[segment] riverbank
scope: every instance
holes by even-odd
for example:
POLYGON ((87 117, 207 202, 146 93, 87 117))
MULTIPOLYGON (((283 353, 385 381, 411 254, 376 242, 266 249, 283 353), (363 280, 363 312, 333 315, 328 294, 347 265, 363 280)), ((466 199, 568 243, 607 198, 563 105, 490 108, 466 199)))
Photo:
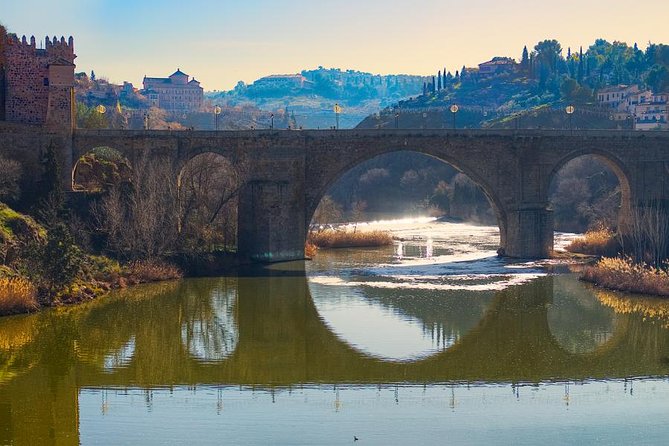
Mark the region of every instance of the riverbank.
POLYGON ((56 306, 77 304, 101 297, 113 289, 125 288, 133 285, 177 279, 184 277, 182 271, 172 264, 166 262, 154 260, 150 261, 135 261, 121 266, 117 261, 101 256, 87 256, 77 277, 71 283, 59 288, 47 289, 43 286, 37 285, 32 281, 18 272, 7 267, 2 268, 0 280, 0 316, 29 313, 42 309, 56 306))

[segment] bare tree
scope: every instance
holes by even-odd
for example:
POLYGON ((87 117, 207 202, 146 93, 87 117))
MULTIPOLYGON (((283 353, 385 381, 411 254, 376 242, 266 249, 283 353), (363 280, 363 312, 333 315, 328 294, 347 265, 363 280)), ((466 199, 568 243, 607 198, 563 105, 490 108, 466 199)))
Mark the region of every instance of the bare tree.
POLYGON ((179 201, 178 224, 180 241, 183 247, 190 251, 210 251, 235 247, 237 242, 237 220, 238 198, 241 185, 240 176, 243 168, 239 166, 235 168, 229 160, 222 156, 214 153, 205 153, 195 157, 187 163, 179 175, 178 188, 179 201))
POLYGON ((623 252, 633 257, 636 262, 645 262, 657 267, 662 266, 669 254, 669 212, 660 203, 652 202, 645 206, 633 206, 622 221, 619 236, 623 252))
POLYGON ((109 250, 124 258, 154 258, 164 256, 174 252, 177 238, 178 196, 174 172, 168 160, 152 158, 148 154, 135 162, 130 187, 121 185, 113 187, 108 193, 92 210, 99 229, 107 236, 109 250))

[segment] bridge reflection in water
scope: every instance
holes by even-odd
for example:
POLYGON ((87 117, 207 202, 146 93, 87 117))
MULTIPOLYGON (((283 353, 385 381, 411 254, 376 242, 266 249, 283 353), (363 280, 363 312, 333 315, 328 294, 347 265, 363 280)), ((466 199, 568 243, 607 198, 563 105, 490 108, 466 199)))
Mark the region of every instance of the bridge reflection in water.
POLYGON ((307 277, 298 276, 252 277, 190 280, 135 288, 77 308, 63 308, 28 317, 10 318, 0 321, 0 443, 32 444, 36 438, 51 439, 56 443, 75 444, 79 442, 79 391, 88 388, 157 388, 179 386, 232 385, 268 389, 324 384, 376 384, 487 383, 520 384, 553 381, 573 381, 669 375, 669 306, 650 300, 632 305, 619 295, 610 295, 588 289, 570 276, 543 277, 527 284, 484 295, 464 319, 479 313, 479 321, 462 321, 456 312, 423 311, 418 304, 410 308, 382 295, 369 297, 400 312, 424 319, 428 328, 440 324, 440 332, 454 333, 454 342, 446 343, 437 353, 404 361, 390 360, 367 354, 361 346, 350 344, 323 321, 311 296, 307 277))

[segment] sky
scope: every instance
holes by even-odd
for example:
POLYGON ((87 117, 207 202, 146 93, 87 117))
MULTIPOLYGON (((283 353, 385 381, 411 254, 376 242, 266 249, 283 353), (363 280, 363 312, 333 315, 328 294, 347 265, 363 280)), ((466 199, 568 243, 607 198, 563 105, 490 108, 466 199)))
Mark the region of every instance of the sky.
POLYGON ((46 36, 74 36, 77 71, 91 71, 116 83, 128 81, 139 87, 144 76, 166 77, 178 68, 199 80, 207 91, 232 89, 239 80, 249 83, 268 74, 288 74, 319 67, 350 69, 382 74, 434 74, 443 67, 453 72, 463 66, 474 66, 495 56, 508 56, 519 59, 524 45, 531 49, 539 40, 556 39, 566 48, 588 47, 596 38, 637 44, 644 50, 648 43, 669 43, 669 0, 650 0, 640 3, 615 0, 564 0, 557 2, 506 0, 221 0, 1 0, 0 23, 19 36, 35 35, 39 42, 46 36))

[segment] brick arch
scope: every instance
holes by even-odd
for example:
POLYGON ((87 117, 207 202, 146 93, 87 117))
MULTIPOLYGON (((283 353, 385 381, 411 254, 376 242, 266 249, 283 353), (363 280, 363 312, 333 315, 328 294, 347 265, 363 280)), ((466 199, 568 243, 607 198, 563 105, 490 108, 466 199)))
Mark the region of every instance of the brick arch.
POLYGON ((306 204, 305 227, 307 231, 315 212, 322 199, 333 185, 347 172, 365 162, 388 154, 400 152, 409 152, 418 153, 435 159, 451 166, 471 179, 479 188, 487 199, 496 217, 500 232, 500 245, 503 249, 506 245, 506 235, 507 223, 506 210, 504 204, 499 198, 494 188, 480 175, 465 162, 452 156, 448 156, 444 153, 434 153, 437 151, 426 149, 414 149, 403 147, 399 148, 390 148, 382 151, 364 152, 359 156, 349 161, 341 167, 330 172, 328 176, 319 186, 317 191, 306 204))
POLYGON ((544 199, 549 200, 548 194, 551 186, 560 170, 569 162, 584 156, 593 156, 606 165, 617 176, 621 191, 621 210, 624 215, 638 198, 636 192, 633 188, 633 180, 632 175, 625 163, 613 154, 605 150, 599 149, 587 149, 585 150, 575 150, 568 153, 556 161, 546 179, 546 183, 542 188, 547 195, 544 199))

